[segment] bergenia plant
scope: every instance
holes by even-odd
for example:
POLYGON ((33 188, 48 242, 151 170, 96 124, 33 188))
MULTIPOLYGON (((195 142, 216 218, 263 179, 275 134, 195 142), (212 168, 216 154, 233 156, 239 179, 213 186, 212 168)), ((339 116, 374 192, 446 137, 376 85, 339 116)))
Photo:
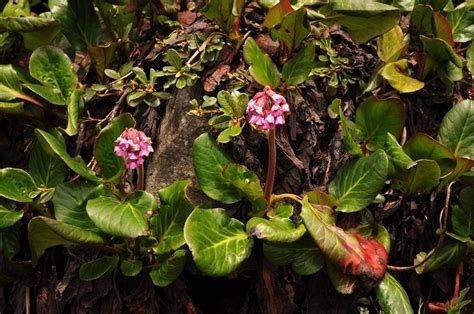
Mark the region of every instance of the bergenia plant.
POLYGON ((125 168, 129 170, 137 169, 137 190, 143 190, 144 186, 144 173, 143 169, 144 157, 147 157, 150 153, 154 151, 151 145, 151 139, 142 132, 132 128, 126 128, 115 142, 115 146, 114 151, 116 155, 125 159, 125 168))

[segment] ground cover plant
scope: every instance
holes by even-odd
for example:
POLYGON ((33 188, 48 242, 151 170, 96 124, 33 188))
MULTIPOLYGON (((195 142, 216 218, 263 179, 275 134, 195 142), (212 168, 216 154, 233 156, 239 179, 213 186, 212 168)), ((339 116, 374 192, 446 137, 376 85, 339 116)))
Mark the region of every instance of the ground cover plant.
POLYGON ((80 1, 76 0, 1 1, 0 30, 0 257, 0 312, 54 313, 69 312, 232 313, 457 313, 472 312, 474 209, 473 189, 474 167, 474 2, 449 0, 362 1, 218 0, 199 1, 137 0, 80 1))

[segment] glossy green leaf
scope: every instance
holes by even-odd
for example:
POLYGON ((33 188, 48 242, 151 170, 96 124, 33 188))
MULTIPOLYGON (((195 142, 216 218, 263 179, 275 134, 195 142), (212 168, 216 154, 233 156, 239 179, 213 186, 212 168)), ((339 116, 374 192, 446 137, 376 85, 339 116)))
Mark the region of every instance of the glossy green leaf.
POLYGON ((59 245, 73 245, 96 244, 102 244, 106 242, 101 236, 93 232, 82 229, 78 227, 60 222, 56 220, 45 217, 34 217, 30 222, 28 226, 28 233, 30 246, 32 254, 32 262, 34 266, 47 248, 59 245))
POLYGON ((47 86, 59 89, 64 99, 66 99, 71 95, 77 84, 77 76, 68 57, 61 49, 50 46, 44 46, 35 50, 30 57, 29 67, 31 76, 47 86))
POLYGON ((434 34, 433 24, 432 19, 433 21, 433 8, 429 5, 423 4, 419 4, 414 6, 410 22, 410 34, 417 36, 421 34, 434 34))
POLYGON ((91 181, 99 181, 99 178, 95 176, 94 171, 88 168, 80 156, 72 157, 67 152, 65 145, 51 134, 39 129, 35 129, 35 134, 38 140, 46 151, 51 152, 55 154, 63 160, 66 164, 70 168, 84 178, 91 181))
POLYGON ((315 56, 315 48, 314 44, 310 43, 303 48, 294 56, 283 65, 282 72, 282 77, 286 82, 289 86, 295 86, 302 83, 307 79, 310 74, 313 67, 315 56))
POLYGON ((233 138, 241 134, 243 128, 242 127, 240 124, 235 124, 237 125, 233 125, 225 129, 218 135, 217 139, 216 139, 218 143, 227 143, 231 141, 232 139, 233 138))
POLYGON ((156 253, 161 254, 176 250, 185 244, 184 235, 184 225, 187 218, 191 213, 194 207, 187 198, 186 193, 187 187, 191 184, 191 180, 184 180, 182 181, 178 181, 167 187, 162 189, 158 192, 160 201, 159 215, 153 218, 151 223, 153 227, 153 235, 157 238, 159 242, 158 246, 154 249, 156 253))
POLYGON ((138 260, 123 260, 121 263, 120 267, 121 271, 124 276, 131 277, 135 276, 139 274, 143 268, 143 264, 142 261, 138 260))
POLYGON ((417 91, 424 87, 424 83, 410 77, 408 73, 408 60, 404 59, 395 62, 391 62, 385 65, 379 72, 382 77, 387 80, 390 85, 397 90, 402 93, 409 93, 417 91))
POLYGON ((357 108, 355 120, 357 126, 361 133, 361 139, 366 142, 366 147, 373 151, 380 148, 383 148, 387 137, 387 133, 390 133, 400 140, 402 134, 405 122, 405 110, 403 104, 399 98, 378 99, 372 96, 367 99, 357 108))
POLYGON ((177 279, 183 270, 185 265, 186 260, 186 256, 187 250, 181 249, 175 252, 170 256, 165 258, 159 266, 152 269, 149 274, 152 281, 154 285, 161 287, 165 287, 169 285, 177 279))
POLYGON ((79 270, 79 278, 85 281, 89 281, 97 279, 101 277, 107 273, 114 270, 118 266, 119 260, 119 256, 115 255, 110 256, 104 256, 92 261, 88 262, 82 264, 79 270))
POLYGON ((83 93, 80 89, 75 89, 70 95, 67 100, 67 109, 68 113, 67 115, 68 119, 67 128, 64 130, 67 135, 72 136, 76 135, 78 130, 80 117, 81 112, 85 106, 83 97, 83 93))
POLYGON ((99 19, 96 13, 92 1, 70 0, 49 0, 48 5, 55 19, 61 22, 63 30, 63 32, 74 48, 85 51, 88 47, 93 47, 98 46, 102 30, 99 19))
POLYGON ((19 202, 31 202, 32 200, 31 193, 37 191, 37 187, 32 177, 25 171, 20 169, 14 168, 4 168, 0 170, 0 196, 4 197, 11 200, 19 202))
MULTIPOLYGON (((435 271, 439 269, 443 269, 456 268, 462 260, 466 252, 467 247, 464 243, 454 240, 447 240, 437 249, 433 255, 427 262, 420 266, 415 269, 418 274, 431 272, 435 271)), ((416 257, 414 263, 417 264, 426 257, 427 253, 421 251, 416 257)))
POLYGON ((135 125, 135 121, 129 113, 125 113, 111 120, 109 124, 101 130, 96 140, 94 147, 94 155, 101 170, 101 173, 104 178, 111 180, 120 177, 124 169, 124 159, 114 154, 115 142, 117 139, 126 128, 133 128, 135 125))
POLYGON ((66 105, 66 100, 61 93, 59 89, 48 86, 30 83, 24 83, 23 85, 30 90, 49 102, 50 103, 56 105, 66 105))
POLYGON ((32 32, 40 30, 51 26, 58 23, 58 22, 51 18, 35 16, 24 16, 20 17, 6 16, 2 16, 0 19, 0 31, 3 32, 7 31, 10 32, 32 32))
POLYGON ((339 24, 345 27, 354 40, 359 43, 363 43, 388 31, 398 24, 400 17, 400 11, 395 7, 378 2, 362 0, 354 0, 350 1, 344 0, 331 0, 327 7, 322 10, 325 16, 324 23, 339 24))
POLYGON ((17 91, 21 91, 21 87, 17 71, 16 71, 12 65, 0 65, 0 83, 5 86, 13 90, 17 91))
POLYGON ((241 200, 241 193, 229 182, 223 177, 222 173, 226 165, 233 163, 221 150, 208 133, 205 133, 200 136, 194 141, 192 154, 193 158, 193 164, 197 179, 202 190, 208 197, 219 201, 225 204, 231 204, 241 200))
POLYGON ((388 159, 386 154, 382 150, 378 150, 368 157, 363 157, 345 164, 336 174, 329 186, 329 194, 339 201, 339 205, 336 210, 344 212, 353 212, 361 210, 369 205, 384 186, 388 170, 388 159))
POLYGON ((301 43, 308 35, 310 31, 310 27, 307 15, 306 8, 301 8, 288 14, 283 17, 279 25, 271 29, 272 38, 280 40, 285 44, 289 51, 292 51, 298 47, 301 43))
POLYGON ((399 25, 397 25, 389 31, 383 34, 378 40, 378 45, 377 45, 379 57, 386 63, 394 62, 400 59, 403 55, 407 49, 407 45, 402 42, 404 37, 403 32, 399 25))
POLYGON ((388 273, 386 273, 384 277, 375 290, 378 302, 385 313, 390 314, 410 314, 414 313, 414 312, 411 306, 409 298, 406 292, 402 286, 393 276, 388 273))
POLYGON ((2 229, 7 228, 12 226, 22 218, 24 214, 22 210, 18 211, 12 210, 5 207, 0 204, 0 229, 2 229))
POLYGON ((52 200, 54 207, 54 212, 55 216, 58 221, 78 227, 85 230, 96 232, 101 232, 89 217, 86 210, 86 205, 88 200, 97 198, 100 196, 113 196, 112 192, 104 186, 93 183, 79 182, 66 182, 58 185, 55 190, 52 200))
POLYGON ((1 102, 0 100, 0 112, 9 113, 20 113, 24 112, 24 107, 23 109, 24 103, 25 102, 1 102))
POLYGON ((222 175, 226 180, 234 186, 236 190, 240 193, 242 197, 247 199, 253 203, 266 203, 264 199, 264 192, 261 186, 260 180, 255 173, 251 171, 246 167, 242 165, 234 164, 230 164, 225 166, 223 170, 222 175))
POLYGON ((255 81, 264 86, 268 85, 272 88, 278 87, 280 83, 280 79, 281 75, 276 66, 271 59, 267 54, 263 53, 253 38, 249 37, 246 41, 244 45, 243 52, 245 60, 250 66, 249 71, 255 81))
POLYGON ((474 159, 472 159, 464 157, 456 157, 456 166, 452 172, 442 178, 442 180, 439 186, 438 187, 438 191, 442 188, 446 186, 450 183, 454 181, 458 181, 463 175, 467 173, 473 168, 474 168, 474 159))
POLYGON ((299 239, 305 234, 306 230, 303 224, 297 226, 291 219, 287 218, 274 217, 270 219, 267 219, 259 217, 253 217, 247 222, 246 229, 248 233, 260 239, 277 242, 293 242, 299 239))
POLYGON ((462 156, 474 159, 474 101, 470 100, 463 100, 455 105, 444 117, 439 130, 439 141, 444 144, 457 156, 462 156))
POLYGON ((137 191, 132 194, 122 201, 114 197, 102 196, 88 201, 86 207, 87 213, 96 226, 100 228, 105 233, 116 236, 130 238, 135 238, 141 236, 148 235, 149 229, 147 215, 151 215, 157 206, 156 201, 152 195, 144 191, 137 191))
POLYGON ((319 250, 310 237, 306 236, 290 243, 265 241, 263 243, 263 251, 265 258, 269 260, 273 264, 278 266, 291 265, 292 270, 301 275, 310 275, 318 272, 324 266, 324 257, 319 250))
POLYGON ((230 217, 223 208, 206 209, 196 208, 188 218, 185 224, 184 231, 185 239, 192 253, 194 261, 199 269, 206 274, 210 276, 224 276, 229 274, 236 270, 241 263, 250 256, 253 241, 245 231, 243 223, 236 219, 230 217))
POLYGON ((455 42, 466 42, 471 41, 474 37, 474 3, 462 3, 454 9, 447 12, 446 17, 449 21, 452 26, 452 30, 455 42))
POLYGON ((446 174, 453 170, 455 166, 455 158, 453 154, 448 147, 435 140, 426 134, 422 133, 417 133, 408 140, 403 147, 403 149, 407 155, 411 158, 416 161, 421 159, 425 159, 432 160, 436 161, 440 167, 442 175, 446 174))
POLYGON ((389 176, 398 176, 403 173, 408 169, 416 165, 416 163, 405 153, 395 137, 389 133, 387 135, 386 144, 384 149, 389 159, 390 164, 389 167, 389 176))
POLYGON ((418 193, 426 193, 431 191, 435 187, 440 183, 441 170, 437 163, 433 160, 422 159, 416 161, 416 166, 411 167, 403 178, 399 180, 394 180, 393 184, 394 188, 401 190, 407 194, 418 193))
POLYGON ((458 67, 461 68, 463 67, 463 63, 462 59, 458 56, 452 47, 445 41, 439 38, 431 38, 421 35, 420 38, 423 44, 424 49, 427 53, 433 57, 436 62, 446 62, 450 61, 458 67))
POLYGON ((64 162, 59 158, 57 156, 48 154, 37 141, 31 151, 29 158, 29 165, 28 163, 29 172, 32 176, 37 184, 44 187, 51 188, 56 187, 59 183, 63 182, 66 177, 68 169, 64 162))

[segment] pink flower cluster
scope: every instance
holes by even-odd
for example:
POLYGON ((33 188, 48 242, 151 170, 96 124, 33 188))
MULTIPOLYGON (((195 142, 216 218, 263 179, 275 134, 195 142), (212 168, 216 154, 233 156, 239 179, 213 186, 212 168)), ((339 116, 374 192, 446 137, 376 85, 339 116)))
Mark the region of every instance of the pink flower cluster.
POLYGON ((270 87, 266 86, 262 92, 258 92, 247 105, 246 111, 249 117, 249 122, 255 126, 258 130, 266 130, 275 129, 276 125, 285 124, 285 114, 289 112, 289 107, 284 97, 274 92, 270 87))
POLYGON ((142 132, 132 128, 128 128, 122 132, 115 142, 115 146, 114 151, 116 155, 125 158, 125 169, 134 169, 143 164, 144 162, 144 158, 154 151, 151 145, 151 139, 142 132))

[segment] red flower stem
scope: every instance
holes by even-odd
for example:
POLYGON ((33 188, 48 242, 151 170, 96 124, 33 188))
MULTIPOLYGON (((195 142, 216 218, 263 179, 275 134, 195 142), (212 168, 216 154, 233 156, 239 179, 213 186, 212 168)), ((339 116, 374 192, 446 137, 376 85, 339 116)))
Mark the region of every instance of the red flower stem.
POLYGON ((137 185, 136 189, 139 190, 144 190, 144 169, 143 164, 142 164, 137 167, 137 185))
POLYGON ((267 211, 270 207, 270 203, 274 185, 276 166, 276 146, 275 133, 275 129, 270 129, 268 135, 268 159, 267 174, 265 188, 265 198, 267 202, 267 211))
POLYGON ((454 290, 454 294, 452 299, 452 303, 459 297, 460 285, 460 277, 463 272, 463 262, 461 262, 456 271, 455 284, 454 290))

